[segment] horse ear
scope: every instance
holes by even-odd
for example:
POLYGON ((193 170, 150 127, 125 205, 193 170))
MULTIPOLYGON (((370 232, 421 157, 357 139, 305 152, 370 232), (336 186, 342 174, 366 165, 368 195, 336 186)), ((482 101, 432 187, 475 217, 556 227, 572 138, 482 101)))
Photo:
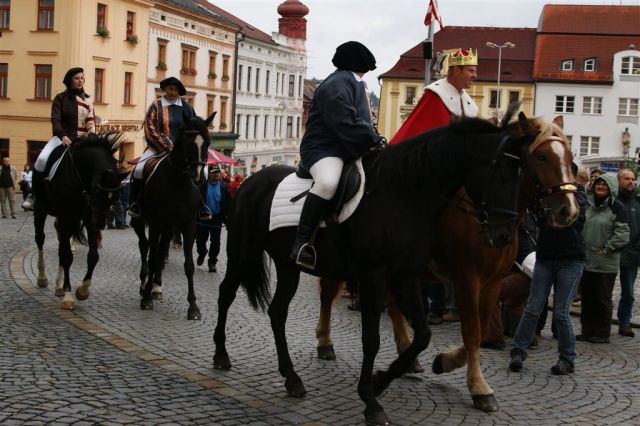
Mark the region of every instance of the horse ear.
POLYGON ((205 124, 208 129, 209 126, 213 120, 217 113, 217 111, 215 111, 206 119, 205 124))
POLYGON ((553 123, 562 129, 564 124, 563 116, 559 115, 552 120, 552 124, 553 123))
POLYGON ((520 123, 527 121, 528 119, 523 111, 520 111, 518 115, 518 119, 520 123))

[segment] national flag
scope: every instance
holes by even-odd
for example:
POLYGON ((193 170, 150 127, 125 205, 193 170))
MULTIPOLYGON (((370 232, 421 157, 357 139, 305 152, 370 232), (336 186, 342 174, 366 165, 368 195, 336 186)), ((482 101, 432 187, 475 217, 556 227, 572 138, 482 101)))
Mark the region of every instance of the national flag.
POLYGON ((425 26, 429 27, 434 19, 438 22, 441 31, 444 27, 438 9, 437 0, 429 0, 429 3, 427 11, 424 22, 425 26))

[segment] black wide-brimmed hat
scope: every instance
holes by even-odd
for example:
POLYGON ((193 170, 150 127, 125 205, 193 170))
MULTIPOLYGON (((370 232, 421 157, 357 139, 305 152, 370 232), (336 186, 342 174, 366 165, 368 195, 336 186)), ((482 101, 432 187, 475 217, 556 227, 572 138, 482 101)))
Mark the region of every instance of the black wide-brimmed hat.
POLYGON ((369 49, 361 43, 354 41, 349 41, 338 46, 331 62, 339 69, 365 73, 376 69, 376 59, 369 49))
POLYGON ((83 68, 79 67, 74 67, 70 69, 66 72, 66 73, 63 80, 63 84, 68 88, 70 88, 71 81, 73 77, 74 76, 79 73, 83 73, 84 72, 83 68))
POLYGON ((179 92, 179 96, 183 96, 187 94, 185 87, 181 81, 175 77, 168 77, 160 82, 160 86, 162 90, 164 90, 166 86, 174 86, 178 88, 179 92))

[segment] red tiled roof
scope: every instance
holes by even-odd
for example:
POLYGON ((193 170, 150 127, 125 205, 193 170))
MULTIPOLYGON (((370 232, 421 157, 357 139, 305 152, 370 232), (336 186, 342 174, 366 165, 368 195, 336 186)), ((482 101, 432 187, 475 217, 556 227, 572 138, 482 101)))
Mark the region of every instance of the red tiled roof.
POLYGON ((640 6, 592 5, 570 5, 548 4, 543 8, 538 27, 539 33, 564 33, 597 34, 638 35, 640 31, 640 6))
MULTIPOLYGON (((533 82, 532 72, 535 48, 536 28, 467 27, 448 26, 434 35, 434 45, 436 51, 453 48, 466 47, 477 48, 479 57, 478 76, 478 81, 497 81, 498 49, 486 46, 487 40, 499 45, 501 45, 508 41, 515 43, 516 47, 511 49, 507 48, 502 49, 501 81, 510 82, 533 82)), ((393 68, 383 74, 379 78, 424 79, 425 61, 422 55, 422 44, 421 42, 403 54, 393 68)))
POLYGON ((604 84, 613 82, 613 57, 615 53, 628 49, 630 44, 640 45, 640 37, 591 35, 539 34, 537 42, 536 57, 533 73, 535 80, 574 81, 600 83, 604 84), (596 71, 588 72, 583 70, 583 61, 592 58, 596 58, 596 71), (564 60, 574 60, 574 71, 562 71, 560 67, 564 60))
POLYGON ((274 42, 271 36, 256 28, 250 24, 235 16, 223 9, 205 0, 195 0, 201 5, 215 13, 233 22, 241 27, 241 32, 247 36, 255 39, 270 43, 274 43, 274 42))

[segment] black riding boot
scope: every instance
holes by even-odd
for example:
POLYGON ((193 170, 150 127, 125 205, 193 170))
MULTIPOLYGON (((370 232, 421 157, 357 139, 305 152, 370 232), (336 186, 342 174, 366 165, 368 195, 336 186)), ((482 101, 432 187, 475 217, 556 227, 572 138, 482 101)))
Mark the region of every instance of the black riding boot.
POLYGON ((133 218, 139 218, 141 215, 141 210, 139 202, 144 184, 144 181, 140 179, 132 178, 130 184, 130 192, 129 199, 133 201, 129 204, 128 214, 133 218))
POLYGON ((310 192, 306 197, 301 214, 300 222, 297 229, 296 237, 290 257, 298 265, 313 271, 316 265, 316 253, 313 244, 314 234, 330 202, 310 192))

